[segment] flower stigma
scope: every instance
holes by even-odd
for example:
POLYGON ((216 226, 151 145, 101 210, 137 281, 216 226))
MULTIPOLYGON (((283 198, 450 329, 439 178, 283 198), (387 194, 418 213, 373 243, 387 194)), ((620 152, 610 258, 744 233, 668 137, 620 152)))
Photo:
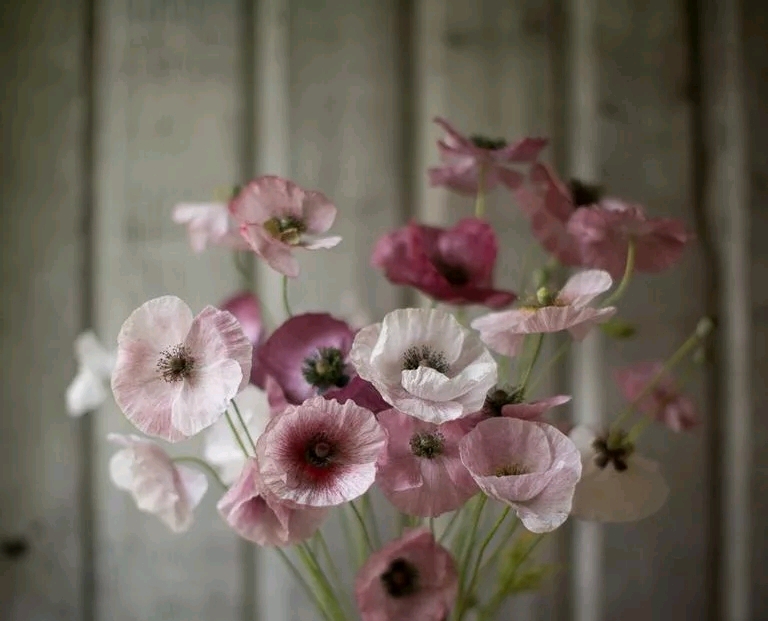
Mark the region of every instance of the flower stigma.
POLYGON ((489 150, 498 150, 507 146, 507 141, 502 138, 498 138, 494 139, 480 135, 473 135, 469 137, 471 141, 476 147, 489 150))
POLYGON ((432 433, 421 432, 423 433, 415 433, 410 440, 410 447, 411 451, 415 456, 429 459, 433 459, 443 453, 444 449, 444 438, 442 434, 438 432, 432 433))
POLYGON ((190 349, 184 344, 178 344, 163 350, 157 363, 157 369, 165 381, 169 383, 173 383, 187 379, 191 376, 195 366, 195 360, 191 353, 190 349))
POLYGON ((274 238, 288 245, 294 246, 300 244, 302 234, 306 231, 306 227, 303 221, 292 216, 287 216, 282 218, 274 217, 266 221, 263 225, 264 229, 274 238))
POLYGON ((409 596, 417 592, 418 588, 418 570, 412 563, 400 557, 398 557, 391 562, 386 572, 381 575, 381 580, 387 593, 394 598, 399 598, 409 596))
POLYGON ((329 466, 333 462, 335 450, 332 444, 324 434, 319 434, 309 439, 306 445, 305 454, 305 460, 311 465, 318 468, 324 468, 329 466))
POLYGON ((402 370, 414 370, 423 367, 429 367, 441 373, 445 374, 449 371, 449 366, 445 357, 444 353, 433 350, 430 346, 424 345, 419 346, 411 346, 404 352, 403 357, 402 370))
POLYGON ((634 445, 628 440, 628 436, 626 432, 622 430, 617 430, 605 437, 599 437, 594 440, 592 446, 596 452, 594 459, 596 464, 599 468, 605 469, 611 462, 617 472, 622 472, 628 469, 627 459, 634 451, 634 445))
POLYGON ((341 388, 347 385, 351 379, 346 372, 344 360, 342 353, 338 348, 324 347, 319 349, 315 355, 305 359, 302 370, 303 376, 307 382, 322 392, 334 387, 341 388))

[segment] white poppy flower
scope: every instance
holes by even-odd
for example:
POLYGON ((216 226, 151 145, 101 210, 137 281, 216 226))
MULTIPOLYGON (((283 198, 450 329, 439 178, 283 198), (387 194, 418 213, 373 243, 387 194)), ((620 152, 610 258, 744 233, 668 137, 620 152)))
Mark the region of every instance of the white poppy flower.
POLYGON ((396 310, 386 315, 382 322, 364 328, 356 335, 350 354, 350 358, 359 375, 373 384, 386 402, 403 412, 430 423, 439 424, 481 410, 487 392, 497 383, 497 364, 475 333, 463 328, 453 316, 441 310, 434 310, 410 308, 396 310))
MULTIPOLYGON (((237 481, 246 462, 246 458, 240 445, 235 438, 226 418, 222 418, 206 431, 204 447, 204 459, 217 469, 224 484, 230 485, 237 481)), ((261 436, 270 419, 270 410, 267 393, 253 385, 249 385, 237 396, 236 401, 247 430, 254 442, 261 436)), ((241 439, 247 443, 247 437, 242 426, 236 416, 232 416, 232 421, 241 439)))
POLYGON ((73 417, 80 416, 99 407, 107 398, 109 394, 109 382, 116 358, 116 352, 107 350, 92 331, 86 331, 78 336, 74 344, 75 355, 78 365, 78 370, 75 377, 68 387, 66 393, 66 406, 68 414, 73 417))
POLYGON ((569 435, 582 454, 582 476, 576 487, 571 514, 581 519, 603 522, 629 522, 644 519, 660 509, 668 497, 669 489, 656 463, 637 454, 631 444, 624 443, 616 449, 607 448, 604 438, 600 438, 589 428, 577 425, 569 435))
POLYGON ((110 462, 110 474, 113 482, 118 488, 129 492, 133 497, 139 510, 155 515, 174 532, 182 532, 188 529, 192 522, 194 508, 198 505, 207 489, 208 483, 206 476, 202 472, 186 466, 174 464, 170 456, 155 442, 131 435, 110 434, 106 439, 124 448, 114 455, 110 462))

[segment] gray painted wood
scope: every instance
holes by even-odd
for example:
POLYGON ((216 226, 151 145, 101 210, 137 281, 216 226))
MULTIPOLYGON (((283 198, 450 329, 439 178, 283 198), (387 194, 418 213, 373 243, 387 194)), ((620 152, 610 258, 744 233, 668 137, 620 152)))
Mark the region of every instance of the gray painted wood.
MULTIPOLYGON (((99 18, 96 176, 97 198, 96 229, 96 296, 97 324, 100 334, 113 342, 125 317, 145 300, 164 294, 178 294, 196 312, 209 303, 215 304, 233 291, 238 282, 230 253, 215 249, 196 257, 189 249, 185 230, 171 221, 171 209, 178 200, 210 200, 216 186, 235 184, 240 174, 238 158, 239 88, 237 81, 238 6, 232 2, 149 2, 110 0, 100 5, 99 18)), ((132 428, 112 403, 98 413, 96 450, 98 531, 98 619, 227 620, 241 618, 241 593, 238 541, 215 512, 218 491, 212 486, 189 533, 173 537, 157 519, 139 513, 128 495, 116 490, 108 479, 108 461, 114 450, 102 440, 109 431, 129 432, 132 428)), ((198 442, 173 446, 176 455, 197 452, 198 442)))
POLYGON ((0 109, 2 173, 0 180, 0 293, 3 303, 0 325, 0 347, 4 361, 0 384, 3 406, 0 431, 0 619, 11 621, 74 621, 83 617, 82 589, 88 568, 80 522, 79 476, 83 460, 81 442, 83 425, 67 417, 64 406, 64 392, 75 371, 72 343, 83 326, 82 278, 84 257, 83 135, 87 111, 83 88, 84 4, 50 0, 36 4, 5 3, 0 10, 0 21, 7 26, 0 41, 0 74, 5 84, 0 109))

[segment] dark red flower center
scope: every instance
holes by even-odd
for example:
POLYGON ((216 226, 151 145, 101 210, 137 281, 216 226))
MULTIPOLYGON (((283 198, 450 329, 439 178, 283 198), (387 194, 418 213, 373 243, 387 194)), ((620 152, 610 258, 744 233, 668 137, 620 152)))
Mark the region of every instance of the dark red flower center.
POLYGON ((191 353, 190 349, 184 344, 179 344, 163 350, 157 363, 157 370, 165 381, 171 383, 181 381, 190 377, 195 367, 195 360, 191 353))
POLYGON ((307 463, 315 468, 327 468, 333 463, 336 451, 333 443, 329 440, 325 434, 318 434, 309 439, 305 447, 304 456, 307 463))
POLYGON ((616 471, 622 472, 628 469, 627 460, 634 450, 634 445, 628 441, 626 432, 621 431, 615 431, 604 437, 598 437, 593 441, 592 446, 596 450, 595 463, 599 468, 604 469, 612 463, 616 471))
POLYGON ((414 370, 424 366, 431 368, 441 373, 445 374, 449 370, 449 366, 443 352, 439 352, 426 345, 412 346, 403 353, 403 370, 414 370))
POLYGON ((409 596, 417 592, 419 587, 418 571, 415 565, 403 558, 399 557, 391 562, 387 570, 382 574, 380 578, 387 593, 394 598, 399 598, 409 596))
POLYGON ((502 408, 507 405, 521 404, 524 400, 524 393, 522 387, 514 389, 505 389, 497 388, 487 393, 485 401, 482 410, 484 415, 497 417, 502 415, 502 408))
POLYGON ((469 272, 464 266, 448 263, 439 258, 435 258, 432 262, 434 266, 450 285, 458 287, 467 285, 471 281, 471 276, 469 272))
POLYGON ((602 197, 603 193, 603 188, 598 185, 588 184, 575 179, 570 180, 570 188, 574 205, 578 207, 598 203, 602 197))
POLYGON ((346 371, 346 367, 342 352, 337 348, 320 348, 315 355, 306 359, 303 364, 302 373, 307 382, 322 392, 332 388, 341 388, 349 384, 350 378, 346 371))
POLYGON ((473 135, 469 137, 473 144, 479 148, 490 150, 498 150, 507 146, 506 140, 502 138, 497 138, 495 139, 480 135, 473 135))
POLYGON ((274 238, 288 245, 298 245, 301 241, 301 236, 306 230, 306 226, 303 221, 293 216, 287 216, 283 217, 274 217, 266 221, 263 225, 264 229, 274 238))
POLYGON ((415 456, 430 459, 440 456, 444 451, 444 436, 438 432, 431 433, 427 432, 421 432, 413 435, 410 440, 410 447, 411 451, 415 456))

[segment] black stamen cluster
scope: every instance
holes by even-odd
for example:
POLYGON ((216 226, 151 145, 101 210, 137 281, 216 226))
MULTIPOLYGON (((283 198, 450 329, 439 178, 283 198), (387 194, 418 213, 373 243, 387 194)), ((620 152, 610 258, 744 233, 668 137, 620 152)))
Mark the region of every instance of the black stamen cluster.
POLYGON ((315 355, 305 360, 302 369, 302 374, 307 382, 322 392, 332 388, 341 388, 347 385, 350 379, 346 372, 344 358, 342 352, 336 348, 320 348, 315 355))
POLYGON ((422 366, 426 366, 444 374, 448 372, 449 366, 445 357, 444 353, 436 351, 429 346, 425 345, 419 346, 411 346, 403 353, 403 370, 415 370, 422 366))
POLYGON ((498 150, 507 146, 507 141, 502 138, 498 138, 494 139, 480 135, 473 135, 469 137, 473 144, 479 148, 491 150, 498 150))
POLYGON ((396 558, 390 564, 386 572, 382 574, 380 578, 388 594, 395 598, 405 597, 416 593, 418 589, 418 570, 413 564, 402 558, 396 558))

